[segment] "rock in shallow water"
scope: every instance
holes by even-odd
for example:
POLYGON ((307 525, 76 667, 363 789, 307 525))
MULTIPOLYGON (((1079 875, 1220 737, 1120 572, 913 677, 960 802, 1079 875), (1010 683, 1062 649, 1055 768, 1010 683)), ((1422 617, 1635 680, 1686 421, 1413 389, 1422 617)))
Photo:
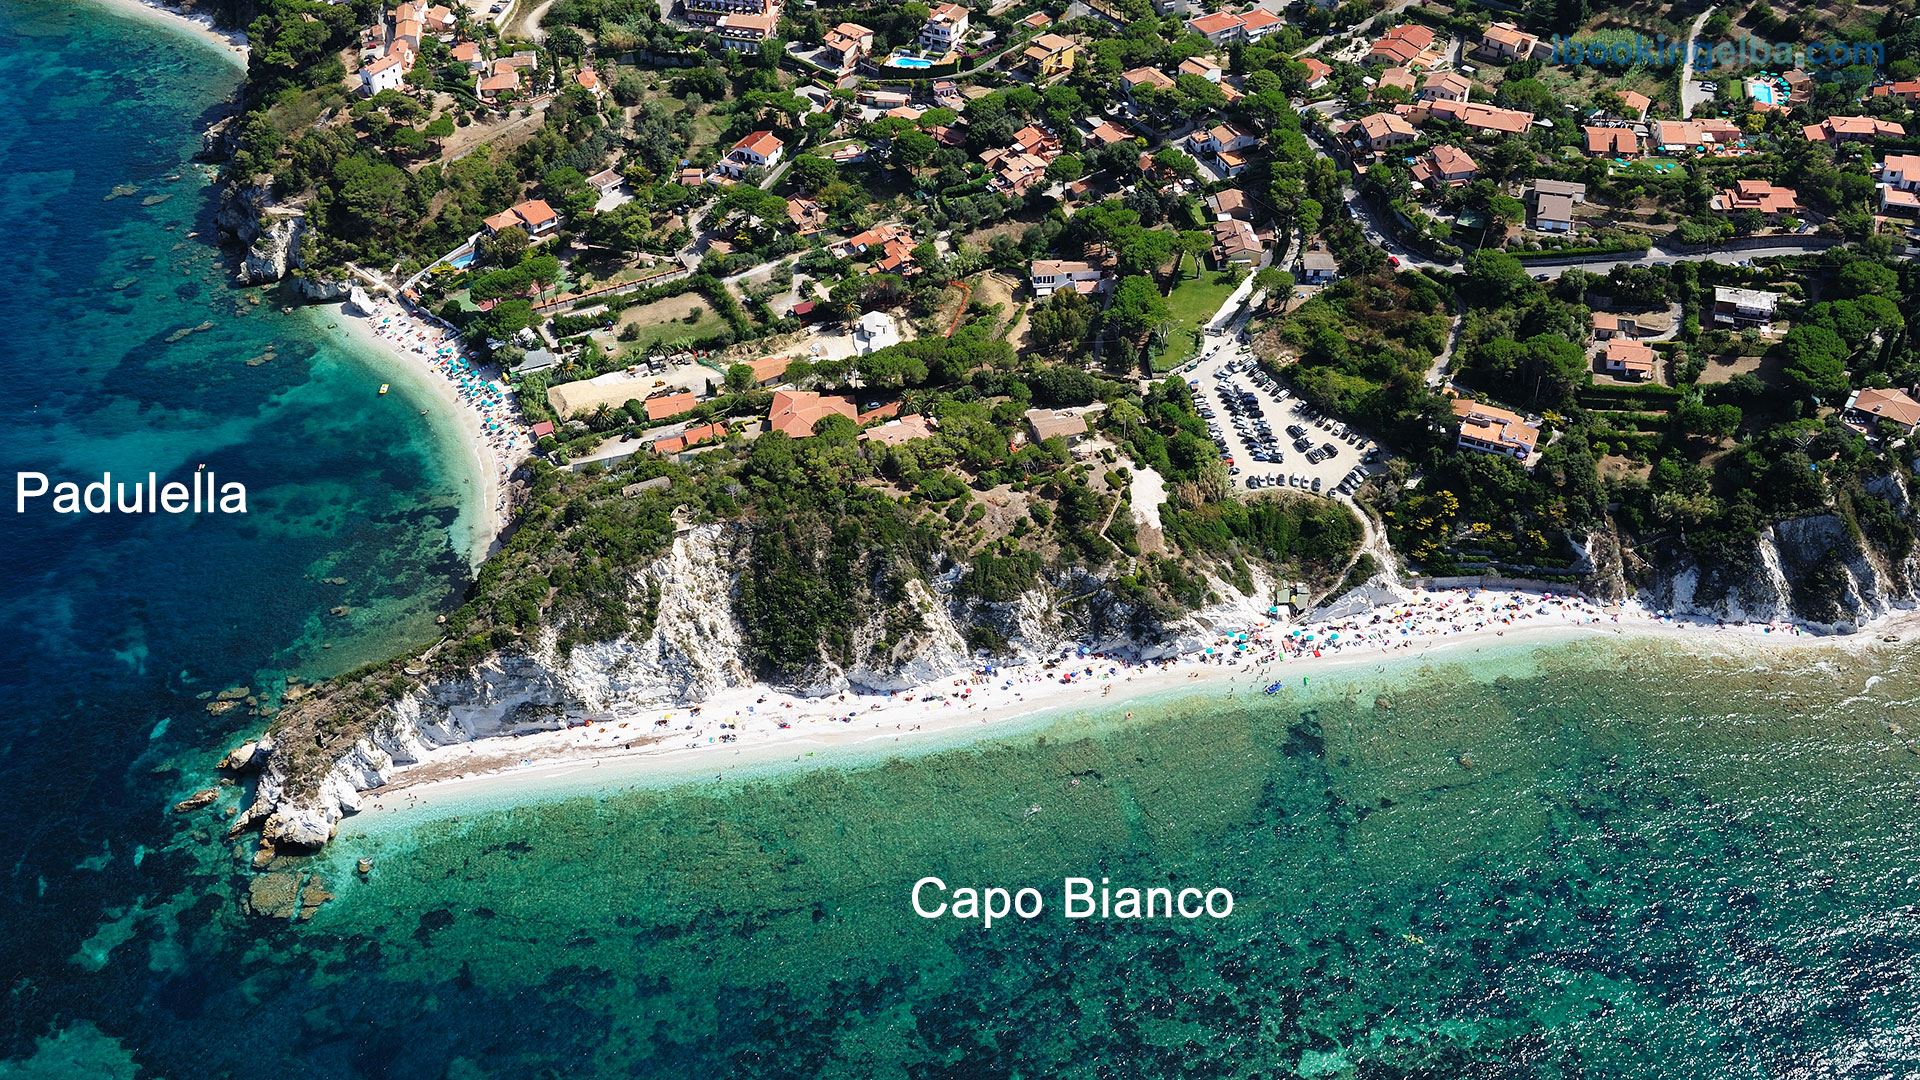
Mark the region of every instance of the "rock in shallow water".
POLYGON ((258 875, 250 882, 245 902, 247 911, 256 916, 289 919, 296 910, 299 893, 299 879, 291 872, 273 872, 258 875))
POLYGON ((174 804, 173 809, 176 813, 188 813, 212 804, 218 797, 218 789, 209 788, 200 791, 174 804))

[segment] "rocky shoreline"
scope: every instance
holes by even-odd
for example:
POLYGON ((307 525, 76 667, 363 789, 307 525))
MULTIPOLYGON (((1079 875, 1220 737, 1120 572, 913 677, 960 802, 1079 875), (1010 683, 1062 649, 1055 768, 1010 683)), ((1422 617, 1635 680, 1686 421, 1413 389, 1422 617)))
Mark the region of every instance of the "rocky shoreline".
MULTIPOLYGON (((340 750, 294 752, 319 729, 323 697, 308 698, 275 721, 276 737, 235 750, 248 767, 260 770, 252 801, 233 824, 233 836, 258 828, 263 851, 311 851, 327 844, 341 820, 361 808, 363 795, 440 748, 553 731, 647 709, 688 707, 755 683, 745 653, 745 634, 732 609, 742 537, 737 525, 684 527, 667 553, 634 575, 634 597, 658 597, 647 633, 582 646, 561 657, 551 632, 521 648, 494 653, 470 669, 416 681, 379 707, 365 733, 340 750)), ((959 571, 906 591, 918 627, 848 670, 825 663, 802 682, 766 691, 817 697, 847 692, 881 694, 931 685, 976 664, 962 626, 990 625, 1007 641, 1007 660, 1056 654, 1063 644, 1083 644, 1091 651, 1147 660, 1194 654, 1222 630, 1265 618, 1272 582, 1259 581, 1250 595, 1214 581, 1222 601, 1142 636, 1127 633, 1132 613, 1111 608, 1070 610, 1062 599, 1102 590, 1099 579, 1047 582, 1006 603, 986 604, 954 597, 959 571)), ((1763 535, 1754 578, 1727 584, 1697 565, 1684 566, 1628 594, 1643 608, 1693 620, 1795 626, 1814 636, 1858 633, 1880 618, 1914 607, 1920 561, 1893 566, 1828 515, 1778 523, 1763 535), (1834 621, 1800 617, 1792 575, 1816 564, 1837 566, 1847 618, 1834 621)), ((1369 608, 1392 589, 1376 578, 1378 588, 1357 590, 1335 606, 1369 608)), ((863 641, 879 644, 883 627, 863 627, 863 641)), ((428 664, 407 669, 424 676, 428 664)))

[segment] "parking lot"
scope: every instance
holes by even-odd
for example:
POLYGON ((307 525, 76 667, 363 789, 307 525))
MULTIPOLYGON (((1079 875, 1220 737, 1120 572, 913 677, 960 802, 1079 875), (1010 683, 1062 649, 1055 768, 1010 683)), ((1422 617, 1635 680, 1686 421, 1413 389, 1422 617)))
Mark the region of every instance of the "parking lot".
POLYGON ((1196 406, 1227 459, 1235 487, 1252 491, 1282 488, 1327 496, 1349 495, 1384 454, 1374 443, 1293 396, 1289 389, 1266 374, 1242 344, 1230 339, 1211 339, 1203 348, 1214 349, 1186 377, 1196 392, 1196 406))

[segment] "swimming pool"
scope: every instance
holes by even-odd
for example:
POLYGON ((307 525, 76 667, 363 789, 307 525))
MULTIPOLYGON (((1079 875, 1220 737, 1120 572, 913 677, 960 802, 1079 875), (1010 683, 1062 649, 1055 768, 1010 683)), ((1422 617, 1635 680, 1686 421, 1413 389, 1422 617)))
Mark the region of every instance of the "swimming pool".
POLYGON ((454 256, 447 261, 456 269, 464 270, 470 266, 475 257, 475 252, 470 249, 454 256))
POLYGON ((900 68, 921 69, 933 67, 933 61, 925 58, 912 56, 896 56, 888 61, 888 66, 900 68))
POLYGON ((1747 80, 1747 91, 1750 98, 1762 104, 1771 106, 1783 104, 1787 96, 1787 91, 1781 81, 1768 77, 1755 77, 1747 80))

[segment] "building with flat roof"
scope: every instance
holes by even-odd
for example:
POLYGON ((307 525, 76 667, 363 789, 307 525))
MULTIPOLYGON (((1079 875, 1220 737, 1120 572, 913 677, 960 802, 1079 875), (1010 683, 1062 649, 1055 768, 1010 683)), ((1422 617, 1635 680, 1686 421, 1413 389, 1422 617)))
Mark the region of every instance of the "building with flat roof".
POLYGON ((1777 311, 1780 294, 1761 290, 1715 286, 1712 318, 1713 324, 1744 329, 1751 328, 1769 332, 1777 311))

